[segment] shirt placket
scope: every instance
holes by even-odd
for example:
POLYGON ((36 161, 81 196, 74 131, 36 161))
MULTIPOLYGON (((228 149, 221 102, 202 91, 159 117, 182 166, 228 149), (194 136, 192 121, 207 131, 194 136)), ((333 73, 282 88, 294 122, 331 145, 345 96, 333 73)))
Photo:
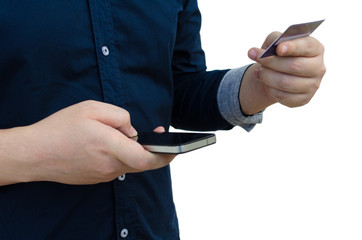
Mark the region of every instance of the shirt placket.
MULTIPOLYGON (((122 81, 120 75, 120 69, 117 62, 117 51, 114 45, 113 37, 114 38, 113 30, 114 32, 111 4, 109 0, 89 0, 89 4, 96 51, 100 80, 102 87, 104 101, 121 107, 125 105, 125 101, 123 92, 124 90, 122 81)), ((115 212, 115 227, 117 235, 117 239, 121 240, 128 239, 132 239, 133 232, 132 213, 131 198, 127 190, 128 178, 126 175, 118 176, 118 179, 114 180, 115 212)))
POLYGON ((96 47, 96 52, 100 77, 100 80, 102 87, 104 101, 121 107, 125 105, 124 93, 124 89, 120 74, 120 69, 117 62, 117 51, 114 45, 114 31, 112 15, 112 10, 110 0, 105 0, 99 1, 93 0, 89 0, 89 4, 91 16, 94 38, 96 47))

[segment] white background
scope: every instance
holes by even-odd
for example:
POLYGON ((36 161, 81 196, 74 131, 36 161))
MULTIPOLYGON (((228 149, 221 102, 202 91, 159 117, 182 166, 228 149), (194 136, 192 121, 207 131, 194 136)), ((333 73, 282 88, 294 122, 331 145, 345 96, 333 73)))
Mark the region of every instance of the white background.
POLYGON ((217 132, 217 144, 210 147, 177 157, 171 165, 173 178, 174 198, 177 208, 182 239, 234 239, 257 240, 276 239, 281 240, 362 239, 362 169, 361 136, 362 132, 361 95, 361 62, 362 26, 361 8, 356 0, 334 1, 321 1, 313 0, 293 1, 277 0, 271 1, 217 0, 199 0, 199 6, 203 16, 202 35, 203 47, 206 53, 208 69, 236 68, 251 63, 247 56, 247 52, 250 47, 260 47, 267 35, 273 31, 283 31, 292 24, 323 19, 327 20, 312 34, 325 45, 325 60, 327 71, 320 88, 312 101, 306 106, 294 109, 276 105, 266 110, 263 123, 249 133, 239 128, 224 132, 217 132))

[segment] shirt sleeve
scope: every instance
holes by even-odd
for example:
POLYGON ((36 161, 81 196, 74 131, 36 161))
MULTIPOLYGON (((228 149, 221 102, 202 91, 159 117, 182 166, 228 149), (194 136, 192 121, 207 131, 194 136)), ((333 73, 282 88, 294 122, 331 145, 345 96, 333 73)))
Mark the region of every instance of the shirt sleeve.
POLYGON ((228 70, 221 70, 207 71, 204 52, 201 46, 200 30, 201 24, 201 15, 196 0, 183 0, 183 9, 178 16, 177 33, 172 58, 173 90, 173 104, 171 122, 172 126, 176 128, 197 131, 206 131, 225 130, 230 129, 234 126, 224 119, 219 112, 217 101, 217 92, 221 81, 228 70))
POLYGON ((183 0, 183 10, 178 16, 178 22, 176 38, 172 61, 173 85, 173 105, 171 123, 173 127, 181 129, 203 131, 227 130, 239 125, 249 132, 256 124, 262 121, 262 113, 247 117, 243 115, 239 103, 238 96, 242 77, 248 66, 239 69, 207 71, 204 52, 201 46, 200 30, 201 24, 201 15, 196 0, 183 0))
POLYGON ((217 99, 219 110, 224 119, 234 126, 240 126, 247 131, 251 131, 255 125, 262 122, 262 112, 256 114, 251 116, 245 116, 242 112, 239 101, 239 92, 243 76, 245 72, 251 65, 248 65, 243 67, 235 69, 229 70, 224 76, 219 86, 217 95, 217 99))

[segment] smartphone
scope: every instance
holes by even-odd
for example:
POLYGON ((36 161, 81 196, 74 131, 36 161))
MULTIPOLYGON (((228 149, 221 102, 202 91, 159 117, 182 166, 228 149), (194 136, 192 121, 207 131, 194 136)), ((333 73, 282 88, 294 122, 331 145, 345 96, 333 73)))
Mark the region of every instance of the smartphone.
POLYGON ((177 154, 189 152, 212 144, 216 143, 216 138, 215 134, 209 133, 194 133, 166 132, 162 133, 148 132, 141 132, 133 139, 138 142, 147 150, 151 152, 158 153, 166 153, 177 154))

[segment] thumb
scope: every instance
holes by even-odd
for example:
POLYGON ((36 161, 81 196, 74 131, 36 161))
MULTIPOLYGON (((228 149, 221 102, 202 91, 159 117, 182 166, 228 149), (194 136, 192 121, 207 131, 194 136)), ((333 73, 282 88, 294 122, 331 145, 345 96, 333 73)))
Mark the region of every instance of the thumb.
POLYGON ((249 58, 255 61, 259 62, 260 59, 257 57, 259 56, 276 40, 281 33, 279 32, 273 32, 269 34, 265 40, 261 48, 251 48, 248 52, 248 54, 249 58))

